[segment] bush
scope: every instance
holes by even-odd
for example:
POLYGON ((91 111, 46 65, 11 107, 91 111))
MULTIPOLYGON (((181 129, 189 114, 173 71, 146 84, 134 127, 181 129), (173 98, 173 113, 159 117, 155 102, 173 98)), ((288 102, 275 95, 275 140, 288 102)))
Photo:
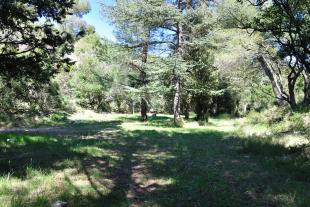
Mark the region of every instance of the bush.
POLYGON ((310 134, 310 129, 309 131, 310 123, 310 113, 303 113, 295 112, 293 113, 289 113, 286 115, 282 117, 284 117, 281 121, 277 122, 270 122, 271 128, 273 133, 295 132, 296 132, 304 134, 310 134))
POLYGON ((287 120, 290 123, 291 127, 299 131, 304 131, 305 129, 304 118, 304 114, 296 113, 294 113, 294 114, 288 117, 287 120))
POLYGON ((252 111, 248 114, 247 118, 247 122, 251 124, 266 123, 267 121, 267 119, 264 114, 259 112, 253 111, 252 111))
POLYGON ((221 113, 223 114, 219 114, 216 118, 223 119, 231 119, 232 117, 232 115, 227 113, 221 113))
POLYGON ((204 120, 199 120, 198 123, 199 126, 205 126, 206 123, 208 123, 204 120))
POLYGON ((283 121, 285 118, 291 114, 291 110, 289 108, 285 107, 273 107, 270 109, 265 111, 264 113, 266 114, 267 120, 269 124, 277 123, 283 121))
POLYGON ((68 114, 65 112, 56 112, 58 113, 51 114, 49 117, 50 120, 56 122, 66 121, 68 117, 68 114))
POLYGON ((178 118, 175 122, 174 119, 171 119, 169 125, 176 127, 177 127, 181 128, 184 127, 184 120, 181 118, 179 118, 179 120, 178 118))

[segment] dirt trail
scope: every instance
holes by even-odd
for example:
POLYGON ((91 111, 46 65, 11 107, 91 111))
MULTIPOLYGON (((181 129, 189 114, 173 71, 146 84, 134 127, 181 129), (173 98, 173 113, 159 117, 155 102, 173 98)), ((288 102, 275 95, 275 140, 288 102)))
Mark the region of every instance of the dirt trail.
POLYGON ((92 126, 76 126, 72 125, 68 126, 51 126, 47 127, 27 128, 21 127, 0 129, 0 134, 21 134, 50 135, 60 136, 71 135, 76 135, 91 134, 97 132, 100 127, 97 123, 92 126))
POLYGON ((21 133, 29 133, 48 134, 52 133, 52 134, 56 133, 57 134, 62 134, 67 132, 71 130, 70 129, 65 127, 53 126, 49 127, 47 127, 33 128, 16 127, 14 128, 6 128, 0 129, 0 134, 16 133, 20 134, 21 133))

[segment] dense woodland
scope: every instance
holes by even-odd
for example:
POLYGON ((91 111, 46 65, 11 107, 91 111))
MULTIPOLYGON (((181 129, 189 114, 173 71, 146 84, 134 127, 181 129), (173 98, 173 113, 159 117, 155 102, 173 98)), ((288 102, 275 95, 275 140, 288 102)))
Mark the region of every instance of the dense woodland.
MULTIPOLYGON (((310 132, 310 0, 132 0, 100 1, 100 18, 108 19, 115 29, 116 42, 100 37, 93 25, 89 25, 82 17, 92 10, 89 0, 1 0, 0 5, 0 128, 34 126, 47 120, 55 122, 65 122, 70 115, 83 110, 90 110, 99 114, 138 114, 138 121, 150 126, 155 121, 159 125, 161 114, 170 114, 168 121, 163 123, 177 132, 190 123, 196 123, 198 127, 207 127, 213 125, 211 119, 222 117, 230 120, 245 119, 245 122, 254 126, 263 125, 275 136, 300 136, 309 140, 310 132)), ((296 153, 290 162, 297 168, 285 168, 286 172, 293 169, 305 184, 304 196, 299 203, 260 203, 251 203, 255 206, 306 206, 307 198, 309 194, 310 152, 308 141, 288 150, 296 153)), ((228 206, 224 203, 216 205, 211 200, 209 204, 185 202, 158 204, 158 206, 228 206)), ((254 144, 267 150, 268 146, 258 142, 252 143, 246 142, 247 149, 251 151, 254 144)), ((5 143, 0 150, 0 169, 5 168, 1 163, 1 155, 5 155, 5 143)), ((234 206, 252 206, 248 204, 236 202, 234 206)), ((117 203, 109 206, 131 206, 117 203)), ((41 207, 53 201, 46 201, 41 207)), ((28 203, 23 206, 37 206, 28 203)), ((254 152, 260 151, 254 146, 254 152)))

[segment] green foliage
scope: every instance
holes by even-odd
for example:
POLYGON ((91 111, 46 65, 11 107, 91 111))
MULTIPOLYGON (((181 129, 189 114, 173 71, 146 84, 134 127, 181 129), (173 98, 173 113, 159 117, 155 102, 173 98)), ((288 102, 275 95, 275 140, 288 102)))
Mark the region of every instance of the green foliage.
POLYGON ((90 107, 93 109, 100 111, 104 111, 108 110, 106 100, 108 95, 107 92, 111 86, 112 82, 112 78, 110 74, 110 66, 104 63, 105 46, 101 39, 96 35, 90 35, 83 38, 76 43, 76 49, 74 54, 78 60, 72 72, 71 71, 72 77, 70 80, 70 85, 76 98, 77 98, 77 103, 85 107, 90 107), (92 56, 87 55, 92 53, 92 56))
POLYGON ((0 121, 3 124, 7 124, 11 123, 15 125, 22 125, 28 122, 34 121, 39 117, 45 116, 50 113, 63 108, 63 99, 58 92, 58 85, 56 82, 52 82, 49 84, 41 84, 29 83, 27 79, 12 80, 9 82, 2 82, 2 79, 0 79, 0 114, 0 121), (7 84, 11 84, 8 88, 7 84))
POLYGON ((265 123, 267 122, 267 118, 262 113, 254 111, 252 111, 247 115, 247 119, 251 125, 252 124, 265 123))
POLYGON ((0 6, 0 25, 1 31, 0 40, 0 75, 9 80, 12 78, 25 78, 40 82, 48 82, 51 76, 64 64, 68 63, 68 60, 63 58, 63 55, 72 51, 72 43, 70 35, 61 32, 56 28, 52 22, 61 23, 67 14, 69 10, 73 5, 73 0, 63 0, 51 1, 39 0, 37 1, 1 1, 0 6))
POLYGON ((264 1, 258 6, 259 10, 257 17, 255 17, 251 23, 251 27, 259 31, 267 32, 277 39, 276 41, 281 47, 279 51, 282 57, 290 57, 294 56, 296 59, 302 66, 305 70, 309 70, 309 56, 308 58, 309 52, 305 46, 309 43, 310 20, 308 16, 309 12, 308 6, 310 2, 309 0, 301 1, 297 2, 293 0, 284 1, 274 0, 268 4, 264 1))

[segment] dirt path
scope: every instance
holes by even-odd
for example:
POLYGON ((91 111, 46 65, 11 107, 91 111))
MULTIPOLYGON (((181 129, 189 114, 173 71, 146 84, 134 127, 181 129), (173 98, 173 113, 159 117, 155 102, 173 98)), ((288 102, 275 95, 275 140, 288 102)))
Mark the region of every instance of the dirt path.
POLYGON ((0 134, 16 133, 20 134, 21 133, 37 133, 41 134, 58 133, 63 133, 69 130, 68 129, 68 128, 61 127, 57 126, 51 126, 51 127, 33 128, 24 128, 20 127, 10 128, 6 128, 0 129, 0 134))
POLYGON ((10 128, 6 128, 0 129, 0 134, 18 134, 47 135, 63 136, 72 135, 77 135, 92 134, 96 132, 101 129, 107 129, 110 127, 108 126, 101 126, 103 125, 99 123, 84 125, 86 124, 80 124, 82 125, 72 123, 72 124, 65 126, 52 126, 44 127, 30 128, 22 127, 10 128))

